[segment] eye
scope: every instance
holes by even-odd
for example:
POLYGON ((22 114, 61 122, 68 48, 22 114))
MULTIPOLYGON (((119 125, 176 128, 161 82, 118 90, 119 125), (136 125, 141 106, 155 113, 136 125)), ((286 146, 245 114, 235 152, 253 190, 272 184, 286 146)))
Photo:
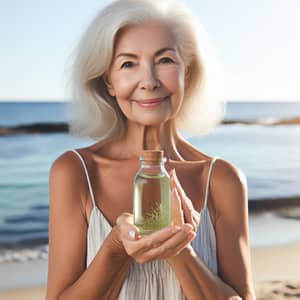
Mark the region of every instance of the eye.
POLYGON ((160 59, 159 62, 159 63, 166 64, 174 63, 174 62, 171 58, 167 57, 164 57, 160 59))
POLYGON ((121 68, 130 68, 134 66, 134 63, 129 61, 124 62, 121 66, 121 68))

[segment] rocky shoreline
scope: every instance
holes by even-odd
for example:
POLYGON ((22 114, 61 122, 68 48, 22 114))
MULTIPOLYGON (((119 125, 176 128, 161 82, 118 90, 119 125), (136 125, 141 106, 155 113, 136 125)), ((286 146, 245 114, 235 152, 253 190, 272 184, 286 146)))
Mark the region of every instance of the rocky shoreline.
MULTIPOLYGON (((16 126, 0 126, 0 136, 10 135, 27 134, 31 134, 62 133, 69 132, 69 127, 68 123, 64 122, 58 123, 49 123, 41 123, 23 124, 16 126)), ((275 126, 290 125, 300 125, 300 117, 296 117, 294 118, 285 119, 279 120, 255 120, 251 121, 239 120, 232 120, 228 119, 221 122, 222 125, 230 125, 234 124, 251 125, 275 126)))
POLYGON ((294 118, 290 118, 278 120, 271 119, 253 120, 249 121, 241 120, 231 120, 229 119, 222 122, 223 125, 242 124, 247 125, 263 125, 267 126, 292 125, 300 125, 300 117, 292 117, 294 118))
POLYGON ((37 123, 22 125, 20 125, 12 127, 1 127, 0 125, 0 136, 8 135, 27 134, 31 134, 50 133, 67 132, 69 131, 69 127, 67 123, 37 123))
MULTIPOLYGON (((294 197, 286 197, 258 199, 250 199, 248 203, 248 207, 249 213, 258 213, 266 211, 275 211, 282 212, 282 215, 286 214, 287 216, 289 213, 289 211, 295 211, 295 210, 299 211, 300 207, 300 199, 299 195, 294 197)), ((297 215, 297 219, 298 217, 300 220, 300 211, 297 215)))

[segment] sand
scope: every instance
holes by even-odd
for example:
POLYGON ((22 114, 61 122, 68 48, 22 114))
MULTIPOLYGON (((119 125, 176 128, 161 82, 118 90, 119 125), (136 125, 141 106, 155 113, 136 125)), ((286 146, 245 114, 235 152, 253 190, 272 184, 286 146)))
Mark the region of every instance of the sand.
POLYGON ((300 241, 292 244, 281 246, 262 248, 252 249, 252 268, 256 294, 258 300, 263 300, 300 299, 300 241))
MULTIPOLYGON (((296 242, 288 245, 259 248, 252 248, 252 266, 253 276, 257 298, 259 300, 263 300, 300 299, 300 242, 296 242)), ((0 292, 0 300, 40 300, 45 299, 45 285, 39 286, 41 287, 14 289, 0 292)), ((45 263, 35 264, 31 261, 31 268, 28 265, 24 266, 33 272, 33 268, 43 268, 43 275, 45 272, 45 263)), ((14 264, 11 268, 15 268, 14 264)))
MULTIPOLYGON (((251 254, 253 278, 257 299, 262 300, 300 299, 300 236, 297 235, 300 229, 300 222, 295 220, 289 220, 282 218, 278 219, 275 214, 267 212, 268 213, 251 214, 249 220, 250 228, 251 254), (278 245, 279 242, 284 245, 278 245), (297 239, 297 241, 292 240, 297 239)), ((45 299, 47 274, 47 260, 8 263, 0 263, 0 300, 40 300, 45 299)))
POLYGON ((252 265, 253 277, 256 282, 264 281, 291 279, 300 280, 300 241, 292 244, 281 246, 263 248, 251 249, 252 257, 252 265))
POLYGON ((0 300, 41 300, 45 299, 46 289, 45 287, 35 287, 31 288, 24 288, 16 289, 5 291, 0 293, 0 300))

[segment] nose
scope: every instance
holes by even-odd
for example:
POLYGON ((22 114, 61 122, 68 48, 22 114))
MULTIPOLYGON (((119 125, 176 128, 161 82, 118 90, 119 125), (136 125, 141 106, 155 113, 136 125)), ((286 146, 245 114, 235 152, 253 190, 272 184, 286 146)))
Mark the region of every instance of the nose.
POLYGON ((158 78, 157 77, 156 71, 153 65, 148 65, 150 66, 144 66, 141 71, 140 76, 140 88, 146 90, 153 90, 159 87, 160 87, 160 82, 158 78))

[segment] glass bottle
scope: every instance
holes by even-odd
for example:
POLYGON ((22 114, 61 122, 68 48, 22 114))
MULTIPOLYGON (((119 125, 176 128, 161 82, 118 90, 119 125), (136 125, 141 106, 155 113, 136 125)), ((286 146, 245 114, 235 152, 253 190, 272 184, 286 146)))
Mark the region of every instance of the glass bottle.
POLYGON ((141 236, 142 235, 148 234, 171 224, 171 201, 170 178, 164 166, 166 160, 163 156, 163 151, 151 150, 144 150, 140 158, 141 162, 141 166, 136 175, 134 181, 134 201, 133 206, 134 224, 139 228, 141 236))

